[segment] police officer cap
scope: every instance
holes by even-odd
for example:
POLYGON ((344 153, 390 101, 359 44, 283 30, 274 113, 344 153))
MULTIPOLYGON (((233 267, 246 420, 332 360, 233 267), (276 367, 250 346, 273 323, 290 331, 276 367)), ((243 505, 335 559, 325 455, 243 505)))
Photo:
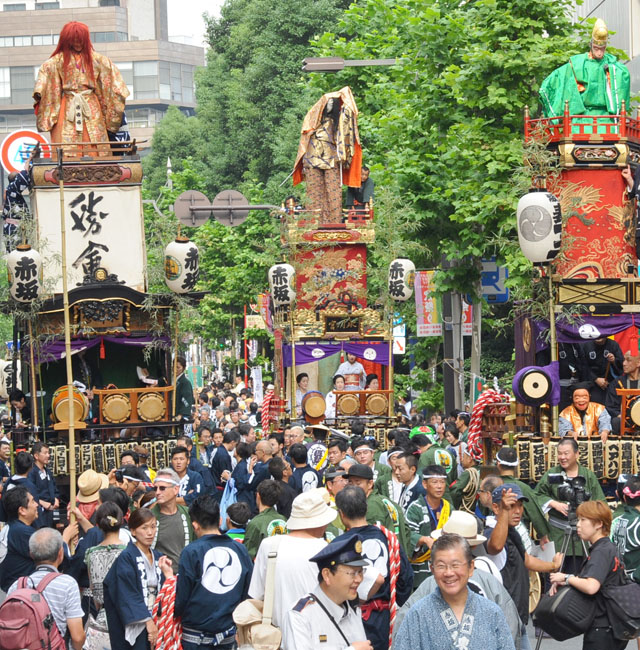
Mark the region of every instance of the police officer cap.
POLYGON ((335 539, 309 560, 317 563, 319 569, 327 568, 339 565, 358 566, 368 566, 367 560, 362 558, 362 540, 361 536, 356 534, 345 539, 339 537, 335 539))

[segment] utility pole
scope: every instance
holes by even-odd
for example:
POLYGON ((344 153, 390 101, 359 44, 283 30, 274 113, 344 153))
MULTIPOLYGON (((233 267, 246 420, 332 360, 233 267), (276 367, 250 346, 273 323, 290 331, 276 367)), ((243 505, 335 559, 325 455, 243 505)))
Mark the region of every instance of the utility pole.
MULTIPOLYGON (((462 313, 461 295, 456 292, 447 292, 442 298, 444 333, 444 358, 443 371, 445 412, 448 413, 455 408, 460 410, 463 405, 463 389, 464 385, 463 366, 464 361, 463 356, 461 323, 462 313)), ((442 270, 448 270, 456 264, 443 256, 442 261, 442 270)))

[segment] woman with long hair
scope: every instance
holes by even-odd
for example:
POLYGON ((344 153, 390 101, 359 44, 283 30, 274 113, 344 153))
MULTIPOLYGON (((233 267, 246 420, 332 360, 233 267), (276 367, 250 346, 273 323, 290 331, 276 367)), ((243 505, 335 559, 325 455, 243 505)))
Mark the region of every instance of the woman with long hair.
POLYGON ((170 560, 151 548, 157 533, 157 519, 149 509, 142 508, 133 512, 129 519, 129 529, 135 540, 121 552, 104 579, 104 601, 112 650, 150 650, 155 647, 158 631, 151 614, 154 602, 164 580, 173 576, 173 572, 170 560))

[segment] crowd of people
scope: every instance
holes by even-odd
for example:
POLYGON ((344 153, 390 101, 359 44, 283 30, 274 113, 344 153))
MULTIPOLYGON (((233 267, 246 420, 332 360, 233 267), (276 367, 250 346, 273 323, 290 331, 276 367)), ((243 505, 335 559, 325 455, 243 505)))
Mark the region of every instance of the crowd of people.
MULTIPOLYGON (((155 603, 170 599, 184 649, 234 648, 238 628, 232 613, 247 598, 263 600, 268 589, 273 591, 273 625, 282 630, 282 648, 426 649, 437 648, 530 648, 528 635, 530 576, 540 574, 551 593, 567 584, 593 598, 624 575, 636 580, 640 571, 640 477, 622 476, 617 486, 618 508, 614 514, 594 473, 579 463, 578 444, 570 434, 558 442, 557 462, 534 487, 517 479, 518 457, 514 448, 500 447, 494 466, 483 466, 467 444, 469 413, 412 417, 410 425, 388 430, 386 444, 367 435, 363 421, 351 420, 349 430, 330 429, 324 425, 292 425, 262 437, 257 406, 239 378, 234 387, 214 387, 199 394, 193 426, 177 438, 167 467, 151 467, 144 445, 123 451, 118 467, 105 476, 89 469, 79 476, 74 522, 68 524, 60 493, 48 466, 50 449, 41 441, 11 458, 10 441, 0 441, 0 472, 3 482, 0 503, 0 585, 9 602, 25 586, 34 590, 45 577, 43 592, 58 632, 74 649, 162 648, 165 639, 155 603), (562 488, 580 476, 588 497, 582 503, 569 502, 562 488), (543 559, 540 550, 553 542, 556 552, 543 559), (267 578, 269 561, 277 567, 271 586, 267 578)), ((624 647, 625 643, 614 638, 601 603, 592 629, 585 635, 584 648, 624 647)), ((0 608, 0 635, 4 627, 4 603, 0 608)))

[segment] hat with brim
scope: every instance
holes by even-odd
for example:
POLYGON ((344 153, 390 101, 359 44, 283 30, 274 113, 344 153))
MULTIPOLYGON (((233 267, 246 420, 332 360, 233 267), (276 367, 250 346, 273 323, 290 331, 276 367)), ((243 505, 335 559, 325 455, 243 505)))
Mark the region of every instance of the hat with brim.
POLYGON ((358 478, 362 478, 368 480, 373 480, 373 471, 370 466, 356 463, 351 466, 348 471, 346 477, 349 478, 353 477, 358 478))
POLYGON ((443 527, 431 532, 430 536, 434 539, 438 539, 443 533, 452 534, 456 534, 462 537, 468 542, 471 547, 477 546, 485 542, 487 538, 477 533, 477 520, 474 515, 461 511, 453 511, 443 527))
POLYGON ((109 487, 109 481, 108 477, 93 470, 89 469, 82 473, 78 478, 78 488, 79 492, 76 497, 76 500, 81 503, 89 503, 98 500, 98 494, 100 490, 109 487))
POLYGON ((324 494, 327 490, 323 488, 315 488, 302 493, 295 498, 292 504, 291 515, 287 522, 287 529, 288 531, 316 528, 328 525, 334 521, 337 515, 336 511, 327 505, 324 494))

